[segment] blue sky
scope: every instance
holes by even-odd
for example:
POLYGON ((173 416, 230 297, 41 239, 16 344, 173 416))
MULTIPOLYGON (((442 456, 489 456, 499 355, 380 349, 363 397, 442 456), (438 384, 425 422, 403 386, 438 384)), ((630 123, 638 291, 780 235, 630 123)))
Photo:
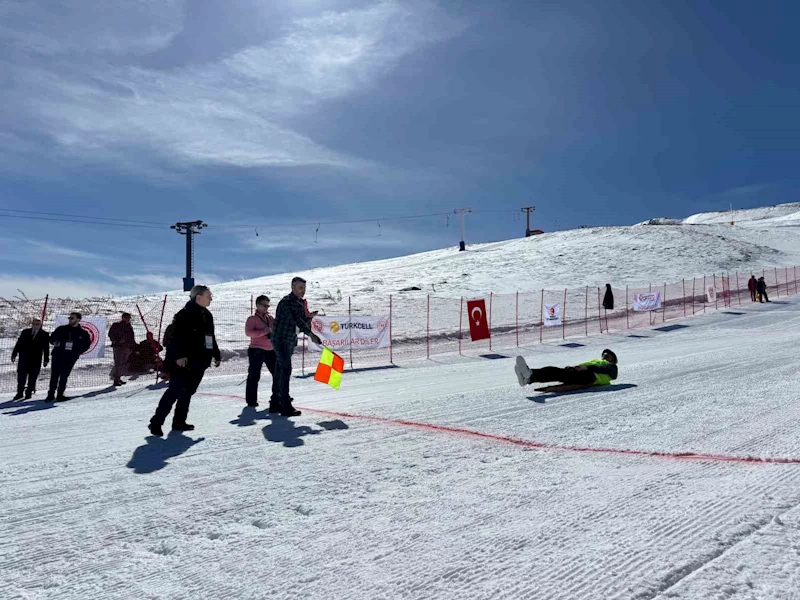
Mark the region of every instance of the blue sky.
POLYGON ((800 13, 798 2, 718 0, 491 1, 261 0, 145 0, 63 1, 0 0, 0 208, 109 217, 163 223, 164 229, 109 227, 0 217, 0 296, 13 296, 20 287, 28 296, 145 293, 180 288, 183 271, 183 239, 167 228, 177 220, 203 219, 211 225, 197 241, 197 281, 217 282, 399 255, 456 244, 460 234, 454 217, 381 222, 376 219, 470 208, 480 212, 467 218, 467 242, 490 241, 524 235, 524 222, 511 211, 536 204, 533 225, 548 230, 594 225, 629 224, 655 217, 796 201, 800 187, 800 46, 795 29, 800 13), (281 224, 362 219, 369 223, 321 226, 315 244, 315 226, 287 227, 281 224))

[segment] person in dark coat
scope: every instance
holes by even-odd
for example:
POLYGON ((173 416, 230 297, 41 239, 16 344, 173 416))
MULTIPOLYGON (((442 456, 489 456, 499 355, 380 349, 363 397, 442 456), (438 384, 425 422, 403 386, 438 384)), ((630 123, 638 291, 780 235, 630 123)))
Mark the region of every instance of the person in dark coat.
POLYGON ((752 302, 756 302, 756 298, 758 283, 754 275, 751 274, 751 278, 748 282, 748 289, 750 293, 751 299, 752 302))
POLYGON ((215 335, 213 316, 207 308, 213 300, 209 287, 198 285, 191 290, 189 303, 173 317, 174 331, 167 348, 165 362, 170 373, 170 381, 168 389, 164 393, 148 426, 151 433, 157 436, 163 436, 162 427, 173 406, 177 402, 173 416, 172 431, 193 431, 195 426, 186 422, 191 400, 213 359, 216 368, 221 364, 221 356, 215 335))
POLYGON ((606 284, 606 289, 602 305, 604 309, 609 310, 614 310, 614 299, 612 289, 610 284, 606 284))
POLYGON ((126 384, 121 378, 126 371, 132 354, 136 348, 135 336, 133 328, 131 324, 131 315, 128 313, 122 313, 120 321, 111 325, 108 335, 112 343, 114 364, 110 374, 114 386, 120 386, 126 384))
POLYGON ((31 327, 22 331, 13 349, 11 357, 12 363, 19 355, 19 361, 17 366, 18 382, 16 395, 13 400, 22 399, 24 393, 26 399, 30 399, 36 391, 36 386, 42 365, 47 366, 49 361, 49 334, 42 329, 42 321, 35 317, 31 323, 31 327))
POLYGON ((296 276, 292 281, 292 292, 286 296, 279 302, 271 334, 271 341, 277 356, 276 372, 278 383, 277 391, 279 395, 280 415, 285 416, 297 416, 302 414, 293 407, 289 389, 292 369, 292 355, 296 347, 298 330, 305 333, 317 344, 321 344, 320 338, 310 330, 311 317, 306 316, 306 306, 303 301, 306 289, 306 280, 296 276))
POLYGON ((767 285, 763 276, 757 279, 757 291, 759 298, 759 302, 770 302, 767 291, 767 285))
POLYGON ((75 311, 68 316, 68 324, 59 327, 51 334, 49 342, 53 347, 51 376, 48 395, 45 401, 65 401, 71 399, 64 395, 69 377, 79 357, 91 347, 91 339, 89 333, 80 326, 82 315, 75 311))

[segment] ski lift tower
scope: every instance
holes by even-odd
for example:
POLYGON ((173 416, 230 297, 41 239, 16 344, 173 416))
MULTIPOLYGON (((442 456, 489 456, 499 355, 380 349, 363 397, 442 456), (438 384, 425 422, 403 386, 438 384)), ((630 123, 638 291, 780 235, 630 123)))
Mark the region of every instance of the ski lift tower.
POLYGON ((200 230, 209 226, 201 220, 190 222, 179 222, 169 227, 178 233, 186 236, 186 276, 183 280, 184 287, 184 291, 190 291, 194 287, 193 268, 193 236, 200 234, 200 230))
POLYGON ((459 215, 461 223, 461 240, 459 246, 459 251, 465 251, 465 214, 472 212, 470 208, 460 208, 454 210, 454 214, 459 215))

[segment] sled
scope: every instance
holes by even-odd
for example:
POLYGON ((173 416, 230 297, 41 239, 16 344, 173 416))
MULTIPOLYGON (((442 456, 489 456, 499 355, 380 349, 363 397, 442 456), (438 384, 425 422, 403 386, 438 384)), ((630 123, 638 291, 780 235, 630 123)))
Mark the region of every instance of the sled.
POLYGON ((593 384, 589 385, 579 384, 561 384, 536 388, 534 391, 546 393, 566 393, 570 392, 590 389, 596 387, 600 387, 593 384))

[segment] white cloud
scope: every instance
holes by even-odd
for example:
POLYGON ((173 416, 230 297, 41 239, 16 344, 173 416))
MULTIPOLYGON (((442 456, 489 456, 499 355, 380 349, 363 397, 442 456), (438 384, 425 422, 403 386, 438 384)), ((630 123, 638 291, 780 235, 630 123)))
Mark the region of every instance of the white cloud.
POLYGON ((93 2, 61 0, 38 2, 27 0, 0 0, 0 40, 25 52, 49 56, 98 53, 118 55, 149 53, 167 43, 181 29, 185 0, 103 0, 102 10, 93 2))
POLYGON ((114 289, 101 282, 69 278, 26 276, 18 276, 0 275, 0 296, 9 299, 15 296, 21 296, 19 289, 30 299, 44 298, 47 294, 54 298, 81 298, 111 295, 114 289))
POLYGON ((132 169, 162 173, 165 169, 136 157, 146 152, 174 168, 210 164, 249 167, 320 165, 362 170, 369 162, 331 150, 296 128, 296 120, 314 111, 324 110, 324 102, 363 92, 378 84, 403 56, 462 32, 463 25, 450 19, 431 2, 378 1, 365 8, 293 20, 281 37, 205 64, 160 70, 109 60, 109 54, 129 57, 162 48, 181 30, 181 2, 116 0, 99 13, 93 4, 78 0, 59 4, 56 11, 49 3, 9 2, 0 3, 0 38, 14 48, 13 58, 0 65, 15 82, 0 93, 5 115, 1 119, 12 129, 21 126, 52 138, 63 160, 106 161, 132 169))

